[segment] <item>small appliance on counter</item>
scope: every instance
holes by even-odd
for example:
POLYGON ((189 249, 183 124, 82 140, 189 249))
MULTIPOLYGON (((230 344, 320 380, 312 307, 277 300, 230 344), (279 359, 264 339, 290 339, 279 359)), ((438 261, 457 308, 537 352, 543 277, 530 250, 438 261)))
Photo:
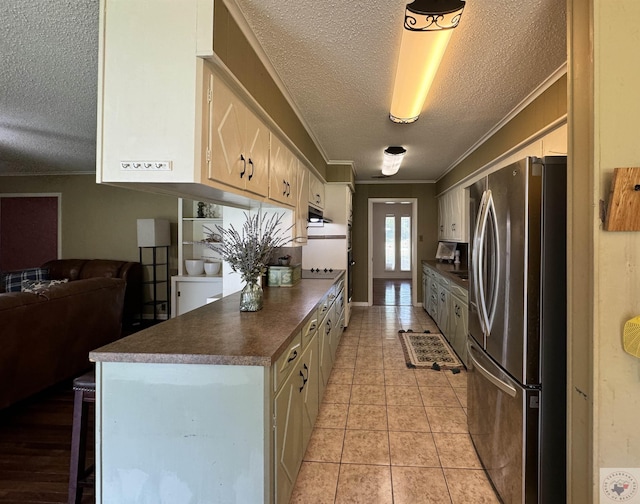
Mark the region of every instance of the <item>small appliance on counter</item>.
POLYGON ((449 242, 439 241, 436 256, 436 260, 443 262, 447 262, 452 263, 455 258, 455 254, 457 247, 457 243, 453 242, 449 242))

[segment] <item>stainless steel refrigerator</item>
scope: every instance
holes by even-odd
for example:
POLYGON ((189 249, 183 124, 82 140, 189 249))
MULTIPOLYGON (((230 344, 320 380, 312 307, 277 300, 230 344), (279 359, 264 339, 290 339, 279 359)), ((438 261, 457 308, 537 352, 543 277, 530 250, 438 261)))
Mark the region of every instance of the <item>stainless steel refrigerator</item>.
POLYGON ((542 158, 530 157, 489 174, 470 188, 469 329, 468 348, 468 426, 475 448, 497 491, 505 503, 565 503, 566 340, 566 157, 555 156, 542 158))

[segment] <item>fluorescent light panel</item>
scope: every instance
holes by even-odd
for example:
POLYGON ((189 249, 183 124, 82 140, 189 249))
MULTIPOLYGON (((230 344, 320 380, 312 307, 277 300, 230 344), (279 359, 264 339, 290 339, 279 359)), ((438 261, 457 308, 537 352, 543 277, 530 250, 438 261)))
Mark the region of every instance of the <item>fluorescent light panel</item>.
POLYGON ((419 117, 453 31, 458 23, 465 4, 462 0, 417 0, 406 6, 405 20, 389 118, 395 123, 414 123, 419 117))

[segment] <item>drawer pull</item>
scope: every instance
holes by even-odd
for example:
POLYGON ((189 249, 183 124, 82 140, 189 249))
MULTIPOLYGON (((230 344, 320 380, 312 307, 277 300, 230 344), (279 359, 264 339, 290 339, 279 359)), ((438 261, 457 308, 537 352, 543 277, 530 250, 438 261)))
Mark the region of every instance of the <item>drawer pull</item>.
POLYGON ((293 352, 292 352, 287 360, 287 364, 288 363, 296 359, 298 354, 297 355, 297 350, 293 350, 293 352))

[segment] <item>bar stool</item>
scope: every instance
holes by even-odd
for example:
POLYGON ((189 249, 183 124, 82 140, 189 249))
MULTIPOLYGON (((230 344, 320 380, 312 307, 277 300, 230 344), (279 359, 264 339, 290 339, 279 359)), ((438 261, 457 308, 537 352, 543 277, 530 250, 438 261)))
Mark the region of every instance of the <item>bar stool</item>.
POLYGON ((94 470, 94 464, 86 469, 86 446, 89 403, 95 403, 95 370, 73 379, 74 403, 70 465, 68 504, 80 504, 84 487, 93 488, 94 484, 94 478, 90 477, 94 470))

